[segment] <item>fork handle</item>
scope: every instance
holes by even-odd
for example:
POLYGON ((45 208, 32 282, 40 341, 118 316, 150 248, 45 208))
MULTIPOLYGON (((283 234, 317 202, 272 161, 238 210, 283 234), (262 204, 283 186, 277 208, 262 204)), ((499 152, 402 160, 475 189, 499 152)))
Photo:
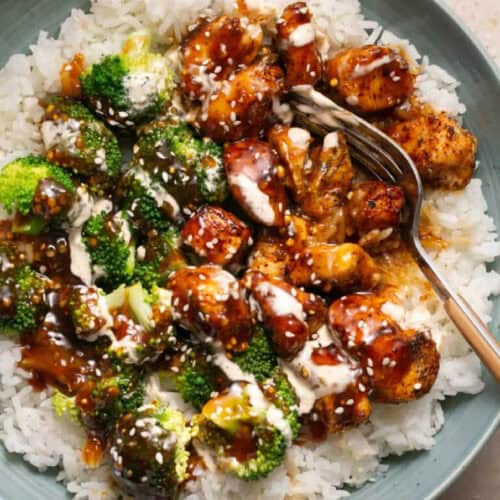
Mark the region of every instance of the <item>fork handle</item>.
POLYGON ((487 326, 479 317, 467 301, 459 294, 455 293, 439 270, 435 267, 422 246, 418 237, 414 236, 412 242, 412 251, 420 268, 431 284, 443 303, 446 312, 457 328, 462 334, 479 357, 498 382, 500 382, 500 344, 487 326))
POLYGON ((450 297, 444 301, 444 307, 450 318, 463 335, 482 361, 498 382, 500 382, 500 364, 499 345, 492 333, 467 302, 462 296, 458 295, 457 297, 450 297))

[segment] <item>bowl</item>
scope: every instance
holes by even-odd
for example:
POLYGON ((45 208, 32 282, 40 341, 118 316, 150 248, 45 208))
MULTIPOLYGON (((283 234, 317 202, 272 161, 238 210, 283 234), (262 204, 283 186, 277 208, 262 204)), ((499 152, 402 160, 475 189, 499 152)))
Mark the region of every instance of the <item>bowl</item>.
MULTIPOLYGON (((445 6, 434 0, 421 0, 417 2, 404 2, 400 0, 360 0, 365 17, 377 21, 401 37, 410 39, 422 53, 430 56, 432 62, 441 66, 462 82, 458 93, 468 109, 464 124, 479 138, 479 153, 480 167, 476 174, 483 180, 483 190, 488 203, 489 212, 500 228, 500 198, 496 195, 500 190, 500 144, 497 126, 500 113, 500 72, 477 40, 445 6)), ((446 419, 444 427, 436 437, 436 444, 430 451, 413 453, 387 459, 390 469, 379 480, 353 492, 352 500, 397 499, 429 499, 437 497, 464 469, 488 439, 500 421, 500 392, 491 376, 485 372, 484 377, 486 385, 482 393, 474 397, 460 396, 448 399, 443 403, 446 419)), ((89 2, 82 0, 5 0, 1 3, 0 30, 0 68, 4 65, 11 54, 27 51, 41 29, 55 34, 62 21, 69 15, 72 8, 88 8, 89 2)), ((17 456, 9 454, 0 446, 0 499, 7 500, 65 499, 69 497, 64 488, 55 481, 55 471, 40 474, 17 456)), ((498 337, 500 329, 500 298, 496 299, 491 327, 498 337)), ((500 261, 492 266, 500 272, 500 261)))

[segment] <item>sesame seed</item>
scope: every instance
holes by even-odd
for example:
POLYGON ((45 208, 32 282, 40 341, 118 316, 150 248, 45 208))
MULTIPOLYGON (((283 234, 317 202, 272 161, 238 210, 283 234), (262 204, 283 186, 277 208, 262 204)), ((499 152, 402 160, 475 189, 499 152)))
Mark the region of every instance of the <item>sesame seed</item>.
POLYGON ((420 390, 422 388, 422 384, 420 383, 415 383, 414 385, 414 389, 416 390, 420 390))
POLYGON ((157 452, 155 456, 155 460, 161 465, 163 464, 163 455, 159 452, 157 452))
POLYGON ((336 408, 335 411, 336 414, 339 415, 343 414, 345 410, 344 409, 344 408, 340 406, 336 408))

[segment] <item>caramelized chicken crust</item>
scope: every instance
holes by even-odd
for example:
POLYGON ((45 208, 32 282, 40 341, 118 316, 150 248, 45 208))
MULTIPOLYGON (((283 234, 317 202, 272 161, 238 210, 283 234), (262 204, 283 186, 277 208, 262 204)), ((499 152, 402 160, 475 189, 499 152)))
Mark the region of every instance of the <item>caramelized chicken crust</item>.
POLYGON ((458 123, 444 113, 437 114, 425 114, 416 118, 394 125, 385 131, 404 148, 414 161, 424 182, 433 187, 454 190, 462 189, 469 183, 474 171, 477 148, 477 139, 468 131, 460 127, 458 123))
POLYGON ((182 92, 191 100, 201 100, 207 97, 215 81, 226 80, 238 66, 252 64, 262 44, 263 34, 260 24, 244 23, 240 17, 221 16, 211 20, 202 20, 183 42, 181 49, 181 67, 180 76, 182 92))
POLYGON ((350 106, 357 112, 366 113, 378 112, 392 108, 402 103, 412 94, 414 87, 414 78, 410 71, 408 64, 400 52, 394 49, 375 45, 368 45, 357 48, 353 48, 338 52, 333 58, 326 62, 325 69, 325 79, 332 89, 350 106))
POLYGON ((203 134, 217 141, 233 141, 246 137, 260 136, 271 125, 274 118, 272 111, 274 101, 282 92, 284 88, 284 75, 282 69, 277 65, 261 60, 232 74, 230 78, 220 83, 215 91, 209 97, 201 115, 200 127, 203 134))
POLYGON ((281 279, 269 277, 256 273, 250 273, 245 276, 245 280, 257 307, 257 319, 263 322, 270 331, 272 344, 278 354, 285 358, 293 357, 303 348, 310 335, 323 325, 326 318, 326 306, 322 298, 294 287, 281 279))
POLYGON ((402 329, 393 318, 383 311, 385 298, 372 293, 348 295, 332 303, 329 309, 329 326, 333 334, 337 335, 343 347, 360 362, 365 374, 364 383, 373 390, 371 395, 374 400, 389 403, 395 403, 416 399, 427 393, 434 383, 439 369, 439 354, 435 344, 428 333, 402 329))
POLYGON ((311 23, 312 19, 312 15, 305 2, 297 2, 287 6, 276 23, 282 55, 286 69, 286 85, 288 88, 298 85, 307 84, 314 85, 321 79, 322 71, 322 64, 320 56, 316 46, 314 28, 311 23))
POLYGON ((247 249, 252 243, 251 232, 247 225, 240 220, 233 214, 220 207, 205 205, 197 210, 184 225, 181 234, 185 245, 192 249, 199 259, 203 262, 211 263, 224 266, 241 262, 247 249))
POLYGON ((266 226, 279 226, 284 224, 284 213, 288 205, 287 198, 284 185, 278 180, 278 157, 275 151, 268 143, 255 139, 245 139, 234 143, 225 145, 224 152, 224 163, 228 184, 232 195, 239 204, 253 220, 266 226))
POLYGON ((352 226, 351 231, 359 234, 363 234, 376 229, 381 230, 397 226, 400 222, 401 212, 405 202, 403 189, 398 186, 392 185, 379 181, 366 181, 354 185, 352 191, 348 194, 347 210, 352 226))
POLYGON ((247 263, 247 272, 251 272, 261 273, 266 276, 281 278, 285 277, 290 259, 290 254, 282 238, 264 232, 258 238, 253 248, 247 263))
POLYGON ((381 275, 375 263, 368 253, 363 250, 359 245, 351 243, 345 243, 340 245, 326 244, 315 244, 307 246, 302 252, 296 253, 290 261, 288 268, 290 281, 295 285, 309 287, 316 287, 327 293, 334 291, 342 291, 355 289, 360 290, 372 290, 380 281, 381 275))
POLYGON ((222 342, 225 348, 232 351, 242 351, 247 348, 252 328, 251 314, 242 289, 234 276, 216 265, 204 265, 197 267, 188 267, 178 270, 170 276, 167 286, 172 292, 172 302, 175 319, 185 328, 208 339, 214 338, 222 342))
POLYGON ((351 185, 354 173, 345 138, 341 132, 333 132, 324 137, 322 145, 316 145, 309 150, 309 146, 312 141, 309 132, 303 129, 280 125, 276 125, 269 133, 270 141, 277 150, 288 174, 288 185, 296 202, 304 213, 315 219, 321 219, 332 214, 340 208, 351 185))

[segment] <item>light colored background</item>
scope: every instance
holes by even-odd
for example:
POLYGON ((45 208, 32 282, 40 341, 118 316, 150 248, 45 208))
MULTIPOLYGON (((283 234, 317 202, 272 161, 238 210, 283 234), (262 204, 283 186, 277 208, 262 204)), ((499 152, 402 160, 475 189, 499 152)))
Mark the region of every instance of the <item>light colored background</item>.
MULTIPOLYGON (((455 483, 441 496, 439 500, 492 500, 500 498, 500 431, 498 429, 487 445, 455 483)), ((483 43, 500 67, 500 0, 446 0, 455 11, 475 33, 483 43)))

